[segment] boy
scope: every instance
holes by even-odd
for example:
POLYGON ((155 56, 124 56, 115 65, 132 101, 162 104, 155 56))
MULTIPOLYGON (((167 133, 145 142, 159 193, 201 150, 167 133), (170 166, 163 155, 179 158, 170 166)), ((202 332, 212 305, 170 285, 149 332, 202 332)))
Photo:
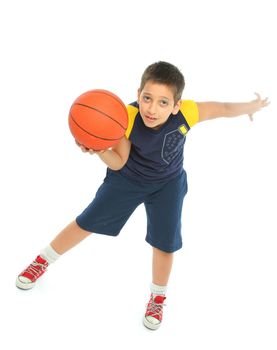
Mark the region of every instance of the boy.
POLYGON ((144 203, 147 216, 147 231, 146 240, 153 248, 153 256, 151 294, 144 317, 144 325, 150 329, 157 329, 161 323, 166 290, 172 266, 174 252, 182 247, 181 228, 181 216, 183 200, 187 191, 186 173, 183 168, 183 149, 187 133, 192 126, 199 122, 219 117, 233 117, 245 114, 249 115, 251 119, 253 114, 269 104, 266 99, 262 100, 258 94, 256 99, 247 103, 226 103, 210 102, 198 103, 188 100, 181 100, 182 93, 185 85, 183 74, 174 66, 166 62, 158 62, 147 67, 142 77, 137 102, 128 105, 129 123, 126 135, 116 146, 111 149, 95 152, 79 145, 83 152, 96 153, 107 166, 107 174, 92 203, 45 248, 41 251, 39 256, 17 277, 16 286, 23 289, 29 289, 34 286, 36 281, 46 270, 49 264, 53 263, 63 254, 92 233, 106 234, 116 236, 139 204, 144 203))

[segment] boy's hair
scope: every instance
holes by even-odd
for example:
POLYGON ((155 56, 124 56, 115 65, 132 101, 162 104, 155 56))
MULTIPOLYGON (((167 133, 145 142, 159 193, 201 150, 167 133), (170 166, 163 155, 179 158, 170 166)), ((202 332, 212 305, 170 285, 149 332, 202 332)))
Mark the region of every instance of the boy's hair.
POLYGON ((148 66, 144 72, 141 79, 140 90, 142 90, 147 82, 150 81, 157 83, 164 84, 169 87, 173 88, 174 100, 175 104, 181 99, 182 93, 185 86, 185 81, 183 75, 177 67, 167 62, 159 61, 148 66))

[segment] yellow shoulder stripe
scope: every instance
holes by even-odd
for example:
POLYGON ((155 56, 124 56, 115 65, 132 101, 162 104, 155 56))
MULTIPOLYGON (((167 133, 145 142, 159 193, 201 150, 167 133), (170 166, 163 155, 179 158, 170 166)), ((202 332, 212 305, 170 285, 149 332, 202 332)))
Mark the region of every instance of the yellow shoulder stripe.
POLYGON ((190 127, 191 127, 196 124, 199 120, 199 117, 198 110, 196 102, 195 102, 191 100, 182 100, 180 110, 190 127))
POLYGON ((139 110, 138 108, 131 105, 127 105, 126 107, 127 109, 129 121, 128 120, 128 125, 125 135, 128 139, 130 135, 134 124, 136 115, 137 115, 139 110))

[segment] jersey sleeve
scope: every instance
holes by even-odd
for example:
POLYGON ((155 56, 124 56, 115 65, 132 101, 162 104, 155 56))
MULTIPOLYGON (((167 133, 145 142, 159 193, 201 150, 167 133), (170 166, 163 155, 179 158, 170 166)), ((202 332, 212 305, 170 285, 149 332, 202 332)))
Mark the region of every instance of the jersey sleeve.
POLYGON ((128 125, 127 129, 125 133, 126 138, 129 139, 130 135, 134 125, 135 119, 138 113, 139 109, 136 107, 132 105, 127 105, 126 108, 127 108, 128 116, 128 125))
POLYGON ((196 102, 195 102, 191 100, 182 100, 180 110, 187 122, 190 128, 196 124, 199 120, 199 116, 198 109, 196 102))

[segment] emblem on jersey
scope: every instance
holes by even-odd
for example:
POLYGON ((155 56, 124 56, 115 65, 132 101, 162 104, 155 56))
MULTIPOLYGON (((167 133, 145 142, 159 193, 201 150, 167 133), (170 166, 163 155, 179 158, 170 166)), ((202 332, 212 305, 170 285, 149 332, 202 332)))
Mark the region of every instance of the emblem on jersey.
POLYGON ((179 131, 183 134, 181 135, 186 135, 186 134, 188 131, 185 125, 184 124, 180 126, 179 129, 179 131))
POLYGON ((179 151, 181 147, 183 147, 185 140, 185 136, 188 130, 187 129, 185 125, 181 125, 178 129, 170 132, 165 135, 163 143, 162 151, 161 155, 164 161, 168 164, 177 156, 179 151))

